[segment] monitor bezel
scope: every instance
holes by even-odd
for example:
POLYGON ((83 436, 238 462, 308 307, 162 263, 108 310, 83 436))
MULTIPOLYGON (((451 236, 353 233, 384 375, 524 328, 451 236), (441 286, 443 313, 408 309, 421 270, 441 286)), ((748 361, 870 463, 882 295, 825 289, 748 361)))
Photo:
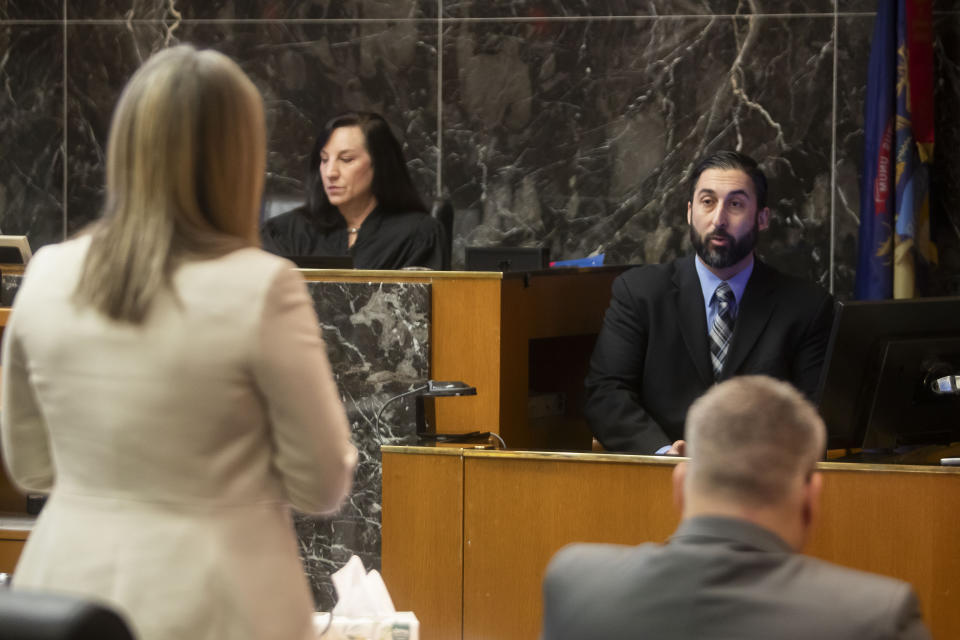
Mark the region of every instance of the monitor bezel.
MULTIPOLYGON (((932 345, 939 341, 960 339, 960 297, 943 297, 900 300, 859 301, 838 301, 817 394, 818 407, 828 430, 828 449, 859 448, 865 444, 890 443, 889 434, 881 434, 870 422, 870 415, 891 398, 877 396, 877 388, 883 389, 883 360, 891 343, 918 340, 932 345)), ((910 424, 901 427, 905 433, 910 430, 910 424)))
POLYGON ((5 247, 14 248, 18 250, 20 257, 20 262, 7 262, 3 264, 13 264, 26 265, 32 257, 32 252, 27 235, 0 235, 0 247, 5 247))

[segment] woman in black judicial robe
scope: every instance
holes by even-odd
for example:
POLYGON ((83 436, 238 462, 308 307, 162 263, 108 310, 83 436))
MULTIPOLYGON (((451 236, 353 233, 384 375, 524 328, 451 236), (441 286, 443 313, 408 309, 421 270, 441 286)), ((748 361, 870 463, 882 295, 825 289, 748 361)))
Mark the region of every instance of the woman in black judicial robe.
POLYGON ((266 221, 261 228, 263 248, 275 254, 287 256, 352 256, 356 269, 398 269, 409 267, 443 268, 447 260, 447 245, 441 224, 429 215, 410 178, 400 145, 381 116, 366 111, 340 115, 328 122, 317 138, 310 159, 310 169, 307 179, 307 203, 266 221))

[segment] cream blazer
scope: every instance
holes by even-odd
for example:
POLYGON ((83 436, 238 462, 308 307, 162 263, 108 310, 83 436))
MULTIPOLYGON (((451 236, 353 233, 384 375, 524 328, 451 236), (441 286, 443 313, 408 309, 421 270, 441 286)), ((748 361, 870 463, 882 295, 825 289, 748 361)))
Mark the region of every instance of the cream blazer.
POLYGON ((335 512, 350 489, 356 454, 305 284, 289 262, 256 249, 239 250, 219 259, 188 263, 176 270, 171 291, 157 298, 144 325, 116 323, 89 309, 77 309, 70 301, 90 239, 84 237, 41 249, 30 262, 3 337, 2 454, 11 478, 24 490, 51 492, 14 573, 15 589, 37 588, 83 594, 107 601, 126 615, 140 639, 310 639, 313 602, 298 552, 288 505, 309 513, 335 512))

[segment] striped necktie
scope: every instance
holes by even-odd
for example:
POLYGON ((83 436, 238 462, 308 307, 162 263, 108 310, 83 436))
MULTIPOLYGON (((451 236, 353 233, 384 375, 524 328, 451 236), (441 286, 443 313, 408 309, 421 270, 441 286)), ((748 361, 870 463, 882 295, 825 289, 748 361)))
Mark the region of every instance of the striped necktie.
POLYGON ((710 334, 710 348, 712 365, 715 379, 719 379, 726 360, 730 339, 733 329, 735 317, 735 295, 727 282, 723 281, 719 284, 714 293, 714 297, 717 301, 717 311, 710 334))

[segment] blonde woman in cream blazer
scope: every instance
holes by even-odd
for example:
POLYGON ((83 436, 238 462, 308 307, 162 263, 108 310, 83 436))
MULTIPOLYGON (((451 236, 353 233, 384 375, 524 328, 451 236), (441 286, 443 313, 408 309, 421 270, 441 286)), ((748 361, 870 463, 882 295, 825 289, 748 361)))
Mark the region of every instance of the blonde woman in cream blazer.
POLYGON ((3 337, 2 448, 9 474, 23 490, 51 492, 14 572, 14 588, 68 592, 106 601, 125 615, 140 639, 310 639, 313 604, 291 521, 290 506, 312 514, 335 511, 350 489, 356 455, 304 281, 288 262, 255 248, 257 209, 263 181, 264 139, 262 103, 256 89, 233 62, 217 53, 180 46, 155 55, 136 73, 120 99, 111 129, 107 161, 107 202, 103 219, 81 237, 39 251, 29 265, 3 337))

